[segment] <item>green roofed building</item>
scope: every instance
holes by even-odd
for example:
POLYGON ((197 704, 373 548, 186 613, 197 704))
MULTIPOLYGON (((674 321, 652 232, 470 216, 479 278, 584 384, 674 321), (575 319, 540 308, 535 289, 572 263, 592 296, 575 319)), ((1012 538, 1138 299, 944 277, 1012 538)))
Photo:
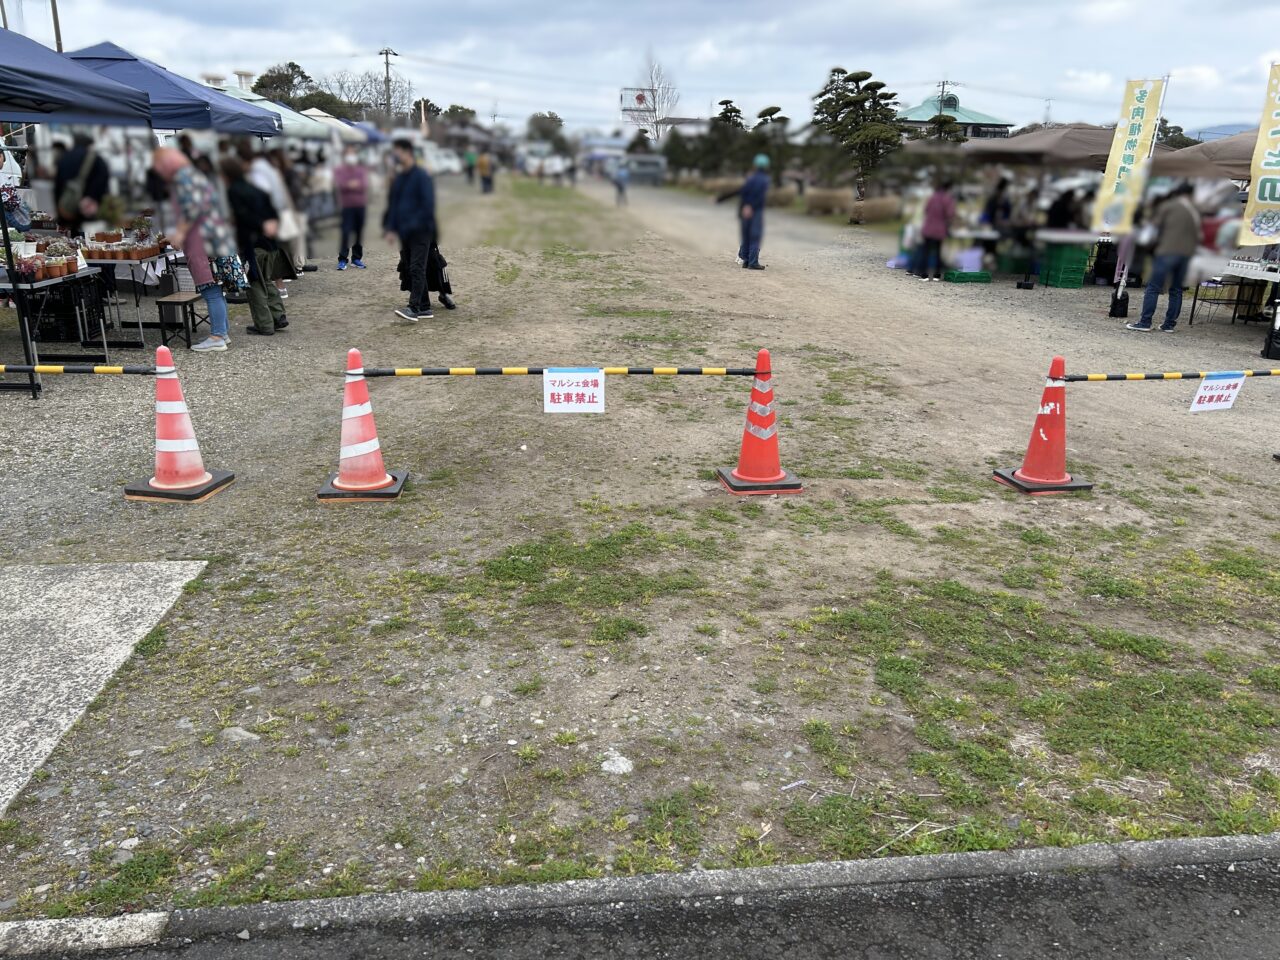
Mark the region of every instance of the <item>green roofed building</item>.
POLYGON ((900 112, 897 119, 906 126, 913 128, 925 128, 936 115, 943 114, 953 117, 967 138, 997 138, 1008 137, 1013 124, 980 112, 961 106, 959 99, 955 94, 949 93, 944 96, 931 96, 920 104, 900 112))

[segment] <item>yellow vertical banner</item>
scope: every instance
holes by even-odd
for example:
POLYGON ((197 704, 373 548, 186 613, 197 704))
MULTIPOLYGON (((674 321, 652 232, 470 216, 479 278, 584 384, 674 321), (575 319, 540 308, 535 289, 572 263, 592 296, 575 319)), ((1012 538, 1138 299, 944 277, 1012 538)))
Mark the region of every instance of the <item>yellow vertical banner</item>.
POLYGON ((1240 246, 1280 243, 1280 63, 1273 63, 1271 67, 1258 135, 1252 160, 1251 178, 1239 239, 1240 246))
POLYGON ((1148 171, 1148 162, 1157 131, 1165 80, 1130 80, 1126 85, 1121 112, 1114 136, 1103 181, 1099 187, 1093 218, 1093 229, 1101 233, 1124 234, 1132 229, 1134 215, 1142 198, 1148 171))

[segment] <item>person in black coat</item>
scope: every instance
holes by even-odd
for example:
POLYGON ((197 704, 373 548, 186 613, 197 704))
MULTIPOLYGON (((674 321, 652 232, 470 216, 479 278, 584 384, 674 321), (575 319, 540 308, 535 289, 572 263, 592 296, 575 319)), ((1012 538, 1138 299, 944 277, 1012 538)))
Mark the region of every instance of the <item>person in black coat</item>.
POLYGON ((274 284, 274 280, 295 276, 292 265, 284 255, 275 239, 278 228, 279 215, 268 194, 247 180, 244 167, 238 159, 229 156, 223 159, 221 167, 226 186, 227 199, 235 225, 238 252, 246 267, 250 281, 248 296, 253 325, 245 331, 250 334, 271 335, 289 325, 281 297, 274 284))
POLYGON ((436 232, 434 184, 428 172, 417 164, 413 142, 407 139, 396 139, 393 144, 393 154, 398 171, 391 185, 383 225, 388 242, 401 247, 401 256, 407 265, 410 296, 409 306, 395 311, 398 316, 412 323, 433 317, 428 289, 427 271, 431 248, 436 232))
POLYGON ((82 233, 83 225, 86 220, 96 217, 100 205, 109 188, 109 170, 105 161, 94 150, 92 138, 84 134, 76 134, 72 148, 64 153, 58 161, 55 176, 55 198, 59 223, 74 235, 82 233), (73 183, 80 184, 81 197, 75 209, 65 210, 62 206, 62 198, 67 186, 73 183))

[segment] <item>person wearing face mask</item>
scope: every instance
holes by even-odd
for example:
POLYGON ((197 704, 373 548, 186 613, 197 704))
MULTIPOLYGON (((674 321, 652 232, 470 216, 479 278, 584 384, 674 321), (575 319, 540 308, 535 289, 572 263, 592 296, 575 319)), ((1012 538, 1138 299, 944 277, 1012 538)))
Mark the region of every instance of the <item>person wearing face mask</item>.
POLYGON ((346 270, 349 264, 359 269, 364 269, 362 238, 366 219, 368 184, 368 173, 365 167, 359 163, 357 152, 351 147, 344 152, 343 161, 334 171, 334 184, 341 212, 341 236, 337 270, 346 270))

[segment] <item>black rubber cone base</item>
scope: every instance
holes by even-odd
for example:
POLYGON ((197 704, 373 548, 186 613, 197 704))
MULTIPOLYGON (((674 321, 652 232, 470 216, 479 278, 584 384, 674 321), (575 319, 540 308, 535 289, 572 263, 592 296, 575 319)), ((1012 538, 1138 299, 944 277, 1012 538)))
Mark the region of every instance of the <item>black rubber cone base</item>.
POLYGON ((1087 491, 1093 489, 1093 483, 1069 477, 1068 481, 1057 484, 1043 484, 1026 481, 1015 476, 1015 468, 1009 469, 998 469, 993 472, 993 479, 1021 492, 1034 495, 1040 495, 1087 491))
POLYGON ((327 482, 318 492, 317 498, 325 502, 369 502, 394 500, 401 495, 409 470, 394 470, 388 472, 395 482, 384 488, 368 491, 351 491, 339 489, 333 486, 333 481, 339 476, 336 472, 329 475, 327 482))
POLYGON ((785 471, 782 480, 765 483, 756 483, 743 481, 733 476, 731 468, 717 468, 716 473, 722 485, 731 493, 737 495, 794 494, 803 492, 801 481, 785 471))
POLYGON ((205 501, 232 483, 236 477, 231 471, 215 470, 208 470, 211 476, 210 480, 198 486, 177 490, 160 489, 152 486, 149 479, 129 484, 124 488, 126 499, 140 501, 197 503, 205 501))

